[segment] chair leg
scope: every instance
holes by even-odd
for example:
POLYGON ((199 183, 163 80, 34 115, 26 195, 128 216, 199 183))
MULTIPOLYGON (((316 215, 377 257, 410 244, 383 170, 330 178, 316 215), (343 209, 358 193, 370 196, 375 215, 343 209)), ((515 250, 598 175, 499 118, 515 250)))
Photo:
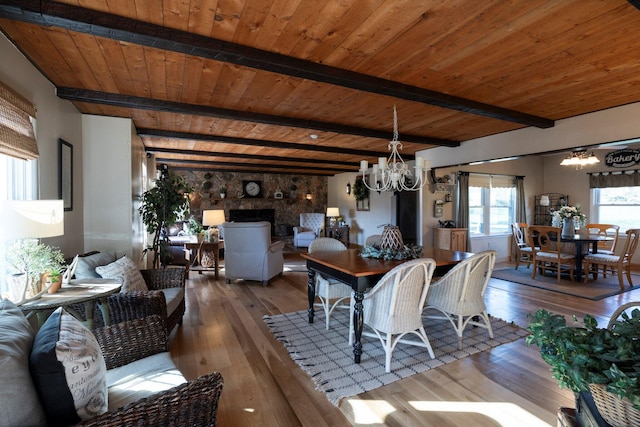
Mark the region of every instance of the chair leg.
MULTIPOLYGON (((619 285, 621 290, 624 290, 624 278, 622 268, 618 269, 618 275, 619 285)), ((630 275, 628 277, 630 280, 630 275)), ((631 280, 628 281, 631 283, 631 280)))
POLYGON ((630 266, 626 266, 626 271, 627 277, 629 284, 630 287, 633 287, 632 279, 631 274, 631 270, 630 266))
POLYGON ((391 333, 387 333, 386 335, 386 339, 384 343, 385 359, 385 372, 388 373, 390 372, 391 362, 391 358, 393 350, 392 345, 392 339, 393 337, 391 333))

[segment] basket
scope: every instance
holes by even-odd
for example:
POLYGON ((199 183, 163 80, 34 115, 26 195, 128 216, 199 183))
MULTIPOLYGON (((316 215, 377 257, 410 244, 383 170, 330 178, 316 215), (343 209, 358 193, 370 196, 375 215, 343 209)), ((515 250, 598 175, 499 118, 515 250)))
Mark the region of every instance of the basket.
POLYGON ((380 248, 385 249, 400 250, 403 246, 403 238, 398 226, 394 226, 388 225, 384 227, 381 239, 380 248))
POLYGON ((597 408, 604 420, 614 427, 640 426, 640 410, 635 409, 628 399, 622 399, 606 390, 606 386, 601 384, 590 384, 589 388, 597 408))

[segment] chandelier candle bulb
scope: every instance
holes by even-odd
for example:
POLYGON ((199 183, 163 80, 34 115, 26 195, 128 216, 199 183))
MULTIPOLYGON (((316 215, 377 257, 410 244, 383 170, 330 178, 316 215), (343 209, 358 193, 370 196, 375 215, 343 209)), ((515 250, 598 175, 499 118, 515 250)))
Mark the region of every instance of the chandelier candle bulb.
POLYGON ((367 173, 366 172, 368 168, 368 161, 366 160, 362 160, 360 163, 360 172, 365 173, 367 173))
POLYGON ((416 157, 415 162, 416 168, 422 168, 424 165, 424 159, 421 157, 416 157))
POLYGON ((378 160, 378 165, 380 170, 385 170, 387 166, 387 159, 383 157, 380 157, 378 160))

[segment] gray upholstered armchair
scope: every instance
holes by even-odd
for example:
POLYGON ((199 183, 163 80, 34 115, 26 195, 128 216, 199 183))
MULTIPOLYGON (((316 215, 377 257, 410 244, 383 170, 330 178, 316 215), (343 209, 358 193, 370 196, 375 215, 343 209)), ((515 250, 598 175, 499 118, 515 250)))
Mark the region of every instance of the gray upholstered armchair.
POLYGON ((294 234, 294 246, 299 247, 308 247, 312 241, 318 237, 322 236, 325 222, 325 213, 300 213, 300 225, 293 228, 294 234))
POLYGON ((284 261, 283 256, 284 241, 271 243, 270 223, 265 221, 259 222, 227 222, 223 224, 225 248, 225 254, 224 258, 226 283, 233 279, 239 279, 259 281, 266 286, 269 280, 278 274, 282 274, 284 261))

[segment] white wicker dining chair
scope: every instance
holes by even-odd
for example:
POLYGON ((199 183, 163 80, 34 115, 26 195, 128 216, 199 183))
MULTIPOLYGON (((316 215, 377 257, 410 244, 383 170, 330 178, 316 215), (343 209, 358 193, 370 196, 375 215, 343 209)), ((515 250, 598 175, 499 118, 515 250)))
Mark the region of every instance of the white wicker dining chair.
POLYGON ((490 337, 494 337, 491 325, 490 318, 486 310, 484 299, 486 289, 491 277, 496 258, 496 251, 488 250, 476 254, 459 263, 436 282, 431 285, 425 305, 425 318, 448 319, 456 331, 458 338, 458 348, 462 349, 462 340, 464 328, 469 324, 487 329, 490 337), (442 314, 432 315, 426 314, 427 310, 437 310, 442 314))
MULTIPOLYGON (((426 348, 431 358, 435 357, 424 327, 421 316, 432 276, 435 269, 435 260, 426 258, 422 258, 405 262, 395 267, 383 276, 377 284, 363 296, 363 311, 364 325, 373 331, 363 330, 362 336, 377 337, 382 344, 385 352, 385 372, 390 372, 392 352, 398 343, 407 344, 426 348), (415 340, 402 339, 406 334, 415 334, 421 341, 415 340)), ((349 332, 349 345, 353 344, 354 335, 353 314, 354 309, 352 301, 351 308, 351 318, 349 332)))
MULTIPOLYGON (((349 309, 349 299, 351 296, 352 289, 349 285, 332 278, 326 278, 316 272, 315 278, 316 296, 321 302, 313 304, 322 307, 325 314, 326 329, 329 330, 330 326, 330 317, 335 308, 349 309)), ((341 251, 346 251, 347 247, 340 241, 336 239, 325 237, 319 237, 312 241, 308 248, 308 253, 318 252, 341 251)))

